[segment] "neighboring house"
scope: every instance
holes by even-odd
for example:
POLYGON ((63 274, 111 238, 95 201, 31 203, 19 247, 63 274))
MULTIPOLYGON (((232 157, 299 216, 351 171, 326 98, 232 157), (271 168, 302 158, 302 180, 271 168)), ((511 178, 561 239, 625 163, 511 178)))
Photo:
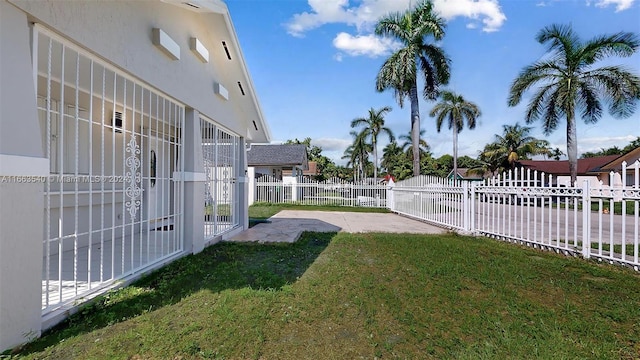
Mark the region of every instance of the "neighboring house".
MULTIPOLYGON (((467 168, 458 168, 457 171, 457 177, 455 177, 459 180, 476 181, 481 181, 484 179, 483 176, 475 173, 469 173, 469 169, 467 168)), ((448 180, 453 178, 453 169, 447 176, 448 180)))
POLYGON ((271 141, 226 5, 221 0, 105 1, 58 1, 0 0, 0 215, 0 351, 28 341, 69 314, 77 305, 101 292, 123 284, 184 255, 201 251, 207 245, 247 229, 246 145, 271 141))
MULTIPOLYGON (((547 175, 553 175, 553 182, 551 185, 558 185, 569 186, 570 180, 569 161, 565 160, 558 161, 554 160, 521 160, 517 162, 517 166, 537 172, 539 177, 541 173, 545 173, 545 184, 548 179, 547 175)), ((578 186, 585 181, 589 181, 590 186, 599 186, 601 178, 595 171, 605 165, 619 157, 619 155, 611 155, 607 156, 602 156, 580 159, 578 159, 577 170, 577 182, 578 186)))
POLYGON ((283 175, 296 177, 302 175, 304 171, 309 169, 308 157, 305 145, 299 144, 253 144, 247 152, 247 162, 249 169, 248 178, 256 178, 267 175, 282 181, 283 175))
POLYGON ((591 169, 590 172, 597 175, 604 185, 611 185, 611 173, 614 172, 614 183, 618 180, 622 182, 623 178, 621 177, 616 180, 615 175, 616 173, 620 174, 623 169, 623 163, 626 163, 626 186, 633 186, 640 185, 636 179, 636 173, 640 171, 640 147, 635 149, 614 159, 598 168, 591 169))
POLYGON ((283 194, 263 194, 258 192, 268 189, 257 189, 256 179, 263 177, 268 182, 275 181, 273 185, 277 187, 277 183, 284 182, 289 183, 296 182, 298 177, 302 176, 303 172, 309 169, 308 155, 305 144, 253 144, 247 152, 248 175, 247 175, 249 183, 248 190, 248 200, 250 206, 259 198, 274 196, 283 194))
POLYGON ((315 179, 315 177, 321 175, 320 168, 317 162, 315 161, 309 161, 309 164, 308 169, 303 171, 303 176, 311 179, 315 179))
POLYGON ((392 175, 390 174, 386 174, 380 181, 379 179, 379 183, 384 184, 396 183, 397 182, 396 178, 392 175))

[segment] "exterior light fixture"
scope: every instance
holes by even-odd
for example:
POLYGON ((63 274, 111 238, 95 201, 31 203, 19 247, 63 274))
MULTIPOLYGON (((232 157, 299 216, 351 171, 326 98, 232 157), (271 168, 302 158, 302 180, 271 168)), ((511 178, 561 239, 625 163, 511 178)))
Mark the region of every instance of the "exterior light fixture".
POLYGON ((204 63, 208 63, 209 61, 209 52, 205 46, 195 37, 191 37, 190 40, 190 48, 195 55, 204 63))
POLYGON ((180 46, 165 32, 161 29, 155 27, 152 31, 152 38, 153 44, 157 46, 163 53, 173 60, 180 60, 180 46))

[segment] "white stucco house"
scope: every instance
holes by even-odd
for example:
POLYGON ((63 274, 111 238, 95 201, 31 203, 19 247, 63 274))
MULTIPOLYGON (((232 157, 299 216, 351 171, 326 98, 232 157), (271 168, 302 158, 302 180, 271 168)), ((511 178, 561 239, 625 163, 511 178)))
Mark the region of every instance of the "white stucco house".
POLYGON ((264 143, 271 140, 226 5, 220 0, 78 1, 0 0, 0 352, 38 336, 42 330, 61 320, 81 302, 184 255, 201 251, 205 246, 247 228, 246 147, 253 142, 264 143))

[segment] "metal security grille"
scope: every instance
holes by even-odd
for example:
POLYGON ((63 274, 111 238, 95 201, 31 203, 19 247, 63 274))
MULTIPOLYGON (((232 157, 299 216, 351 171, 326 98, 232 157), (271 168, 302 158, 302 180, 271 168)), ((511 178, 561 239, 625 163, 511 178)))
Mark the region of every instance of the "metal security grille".
POLYGON ((205 206, 205 238, 210 239, 239 226, 239 183, 237 179, 240 172, 240 165, 241 145, 239 136, 235 135, 220 128, 207 119, 201 118, 200 124, 201 128, 203 158, 206 177, 204 200, 205 206))
POLYGON ((43 150, 50 161, 50 176, 44 182, 45 212, 42 300, 43 314, 49 313, 63 305, 105 288, 114 282, 180 253, 183 249, 181 230, 183 211, 182 183, 173 179, 173 173, 182 171, 180 132, 184 117, 184 106, 103 61, 36 25, 33 32, 34 79, 36 83, 43 150))

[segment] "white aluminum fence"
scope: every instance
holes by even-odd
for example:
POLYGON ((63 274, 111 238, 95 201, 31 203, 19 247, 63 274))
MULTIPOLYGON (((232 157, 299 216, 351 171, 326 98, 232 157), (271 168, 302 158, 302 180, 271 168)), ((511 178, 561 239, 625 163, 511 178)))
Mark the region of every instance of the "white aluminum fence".
POLYGON ((553 176, 521 169, 476 183, 422 176, 394 184, 388 207, 393 211, 450 228, 500 239, 568 253, 582 254, 585 258, 594 257, 614 263, 627 264, 639 269, 639 246, 640 160, 630 167, 623 163, 621 174, 610 173, 610 186, 585 181, 573 187, 558 186, 553 176))
POLYGON ((394 211, 401 214, 460 230, 467 230, 469 222, 468 211, 469 202, 465 201, 468 196, 469 187, 468 182, 459 182, 455 184, 451 179, 422 175, 396 183, 392 191, 392 202, 389 207, 394 211))
POLYGON ((267 175, 255 179, 254 202, 285 203, 291 203, 311 205, 351 206, 374 207, 387 208, 387 194, 389 190, 389 185, 370 183, 366 181, 358 182, 351 182, 338 179, 331 179, 321 182, 316 181, 302 177, 286 177, 282 180, 267 175))

